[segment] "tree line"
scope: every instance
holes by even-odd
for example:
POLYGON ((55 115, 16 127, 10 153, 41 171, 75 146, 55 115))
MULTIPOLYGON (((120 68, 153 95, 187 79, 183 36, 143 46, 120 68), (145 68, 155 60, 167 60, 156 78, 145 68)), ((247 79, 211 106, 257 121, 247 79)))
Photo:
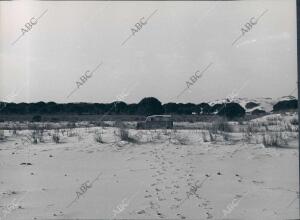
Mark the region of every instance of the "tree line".
POLYGON ((237 103, 232 102, 212 105, 212 106, 204 102, 199 104, 189 103, 174 103, 172 102, 163 104, 157 99, 153 97, 148 97, 143 99, 138 103, 128 104, 124 102, 120 101, 109 103, 62 103, 48 102, 26 103, 1 103, 0 114, 76 114, 80 115, 84 114, 97 115, 97 114, 101 115, 105 114, 112 115, 140 115, 145 116, 157 114, 176 114, 180 115, 203 114, 217 114, 229 117, 241 117, 245 115, 245 109, 237 103))

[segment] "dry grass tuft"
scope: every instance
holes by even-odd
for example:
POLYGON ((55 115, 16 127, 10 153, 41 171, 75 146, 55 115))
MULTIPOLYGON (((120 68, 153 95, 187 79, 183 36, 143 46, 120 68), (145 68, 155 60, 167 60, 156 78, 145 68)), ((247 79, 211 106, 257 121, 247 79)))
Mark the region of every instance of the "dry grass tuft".
POLYGON ((283 147, 288 145, 288 143, 287 138, 283 136, 282 132, 274 132, 267 134, 263 134, 263 139, 262 141, 265 147, 283 147))
POLYGON ((98 143, 105 143, 103 140, 102 134, 98 131, 96 131, 94 136, 94 140, 98 143))
POLYGON ((0 130, 0 140, 3 141, 5 139, 4 130, 0 130))
POLYGON ((55 141, 53 142, 57 144, 60 143, 60 139, 59 130, 55 130, 55 132, 56 133, 52 134, 52 140, 55 141))
POLYGON ((209 140, 207 136, 206 132, 203 132, 201 133, 202 135, 203 142, 209 142, 209 140))
POLYGON ((175 141, 181 145, 188 145, 189 141, 188 137, 177 134, 174 134, 174 140, 177 140, 175 141))
POLYGON ((135 139, 131 137, 130 137, 128 129, 127 129, 124 127, 120 127, 118 128, 118 132, 117 134, 119 138, 123 141, 124 141, 132 143, 136 143, 139 142, 135 139))

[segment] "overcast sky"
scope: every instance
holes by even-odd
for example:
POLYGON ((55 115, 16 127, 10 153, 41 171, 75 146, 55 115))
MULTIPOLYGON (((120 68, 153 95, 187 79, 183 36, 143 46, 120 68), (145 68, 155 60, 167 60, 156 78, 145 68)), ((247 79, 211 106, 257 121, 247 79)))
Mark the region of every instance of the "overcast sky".
POLYGON ((271 97, 276 98, 290 94, 296 86, 297 76, 296 25, 296 1, 283 0, 285 1, 271 1, 203 2, 199 1, 187 2, 136 2, 70 2, 0 2, 0 99, 6 101, 22 102, 53 101, 61 103, 70 102, 111 102, 120 98, 128 103, 138 102, 144 97, 154 96, 164 103, 169 102, 199 102, 224 98, 235 90, 239 90, 238 96, 251 98, 260 97, 271 97), (186 88, 188 79, 196 72, 204 70, 211 62, 212 64, 198 80, 178 98, 177 96, 186 88), (101 62, 102 64, 85 83, 68 98, 67 97, 76 87, 76 82, 80 82, 80 76, 96 68, 101 62), (254 17, 254 21, 265 12, 255 25, 232 46, 233 41, 242 34, 241 28, 254 17), (146 19, 152 14, 149 20, 125 44, 121 45, 132 33, 132 28, 144 17, 146 19), (22 34, 21 30, 27 22, 33 21, 44 14, 32 28, 12 44, 22 34))

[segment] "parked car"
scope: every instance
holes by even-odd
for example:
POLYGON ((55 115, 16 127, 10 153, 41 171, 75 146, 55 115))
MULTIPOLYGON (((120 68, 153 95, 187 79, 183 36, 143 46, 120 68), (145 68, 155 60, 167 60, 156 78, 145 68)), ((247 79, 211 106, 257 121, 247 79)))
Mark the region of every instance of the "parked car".
POLYGON ((172 115, 151 115, 153 116, 148 116, 145 121, 139 122, 137 124, 137 129, 162 129, 160 128, 172 129, 173 127, 173 120, 171 116, 172 115))

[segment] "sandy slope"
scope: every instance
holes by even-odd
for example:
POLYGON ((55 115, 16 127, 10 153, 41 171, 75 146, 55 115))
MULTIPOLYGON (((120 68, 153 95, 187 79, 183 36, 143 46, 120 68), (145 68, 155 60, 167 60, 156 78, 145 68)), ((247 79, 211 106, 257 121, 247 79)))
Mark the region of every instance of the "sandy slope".
POLYGON ((239 104, 245 109, 247 113, 251 113, 252 111, 256 109, 261 110, 268 112, 270 112, 273 110, 273 106, 280 101, 288 100, 292 100, 297 99, 293 96, 285 96, 278 98, 242 98, 238 97, 237 93, 232 93, 231 96, 230 96, 225 99, 218 100, 214 101, 208 102, 211 106, 215 104, 219 104, 226 103, 226 99, 228 101, 234 102, 239 104), (249 109, 246 108, 246 104, 250 102, 253 102, 258 104, 258 106, 253 108, 249 109))
POLYGON ((297 218, 299 210, 297 197, 298 187, 298 149, 283 149, 265 148, 261 145, 245 145, 241 143, 233 145, 224 144, 203 143, 198 132, 186 130, 178 132, 189 137, 191 141, 186 145, 181 145, 163 135, 153 143, 146 143, 151 135, 144 130, 141 135, 142 144, 119 142, 117 146, 114 142, 119 140, 113 135, 114 128, 106 128, 103 133, 105 144, 94 143, 92 129, 78 129, 81 138, 64 136, 62 144, 55 144, 46 139, 46 143, 23 145, 20 137, 9 137, 7 141, 0 142, 1 176, 1 218, 5 214, 7 219, 46 219, 95 218, 100 219, 117 218, 152 219, 169 218, 182 219, 186 218, 203 219, 237 218, 258 219, 278 219, 297 218), (76 197, 76 193, 82 184, 87 181, 89 187, 71 206, 67 207, 76 197), (24 162, 29 162, 33 165, 19 165, 24 162), (9 208, 6 206, 12 203, 16 205, 9 208))

